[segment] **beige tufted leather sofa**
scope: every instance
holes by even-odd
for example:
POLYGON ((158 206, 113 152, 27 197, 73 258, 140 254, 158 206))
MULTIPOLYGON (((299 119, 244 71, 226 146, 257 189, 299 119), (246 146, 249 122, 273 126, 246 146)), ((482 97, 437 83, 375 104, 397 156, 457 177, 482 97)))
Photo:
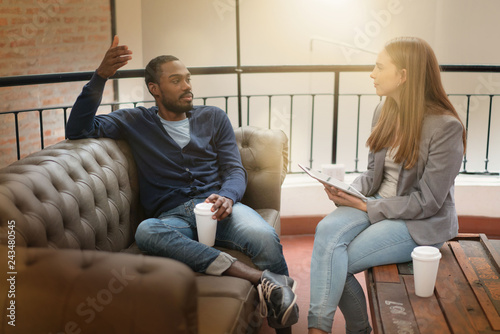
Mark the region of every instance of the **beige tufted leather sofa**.
MULTIPOLYGON (((127 144, 109 139, 67 140, 46 148, 0 170, 0 279, 1 333, 121 333, 202 333, 206 334, 229 333, 256 333, 263 322, 256 310, 258 299, 256 290, 248 281, 231 277, 218 277, 196 274, 184 264, 171 259, 142 255, 134 243, 134 233, 143 216, 138 197, 138 188, 135 165, 127 144)), ((248 172, 249 182, 243 202, 254 208, 280 232, 279 210, 281 185, 287 172, 288 148, 286 135, 282 131, 243 127, 235 130, 244 166, 248 172)), ((251 263, 242 253, 230 252, 241 260, 251 263)))

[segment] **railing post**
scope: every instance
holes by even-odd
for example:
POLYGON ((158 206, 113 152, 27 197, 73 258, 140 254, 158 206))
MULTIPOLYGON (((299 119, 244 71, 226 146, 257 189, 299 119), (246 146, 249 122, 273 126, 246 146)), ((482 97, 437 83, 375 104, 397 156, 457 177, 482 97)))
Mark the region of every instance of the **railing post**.
MULTIPOLYGON (((466 134, 466 143, 468 139, 468 130, 469 122, 470 104, 470 100, 471 94, 467 95, 467 100, 466 119, 466 126, 465 124, 466 130, 465 128, 466 134)), ((466 173, 467 173, 466 165, 467 163, 467 148, 464 153, 463 164, 463 172, 466 173)))
POLYGON ((43 125, 43 119, 42 112, 43 114, 43 109, 39 109, 39 115, 40 129, 41 145, 41 149, 44 149, 44 142, 43 125))
POLYGON ((293 129, 293 95, 291 95, 290 115, 289 134, 290 134, 289 143, 289 166, 288 170, 292 170, 292 149, 293 129))
POLYGON ((310 145, 310 150, 309 167, 312 168, 313 158, 313 150, 314 144, 313 146, 314 136, 314 125, 315 105, 315 94, 312 94, 312 98, 311 115, 311 126, 310 145))
POLYGON ((251 96, 247 96, 247 126, 250 125, 250 100, 251 96))
POLYGON ((19 123, 18 112, 14 112, 15 124, 16 141, 17 155, 17 159, 20 160, 20 140, 19 127, 19 123))
POLYGON ((485 173, 490 173, 488 172, 489 154, 489 144, 490 140, 491 124, 492 107, 492 103, 493 97, 495 95, 490 95, 489 113, 488 120, 487 134, 486 147, 485 167, 485 173))
POLYGON ((67 118, 67 109, 70 107, 63 107, 63 113, 64 121, 63 119, 64 127, 65 138, 67 138, 66 134, 67 120, 68 116, 67 118))
POLYGON ((340 75, 340 71, 335 71, 334 90, 333 113, 333 119, 332 142, 332 164, 336 164, 337 156, 337 147, 338 125, 338 120, 339 98, 340 75))
POLYGON ((241 90, 241 75, 242 71, 241 66, 240 43, 240 33, 239 10, 239 0, 235 0, 236 26, 236 40, 237 66, 236 70, 237 78, 237 84, 238 106, 238 126, 241 127, 242 125, 242 103, 241 99, 242 95, 241 90))
POLYGON ((360 124, 360 107, 361 95, 358 95, 358 102, 357 119, 356 138, 355 160, 355 168, 354 172, 359 172, 358 168, 359 156, 359 142, 360 130, 359 132, 360 124))
POLYGON ((272 105, 272 95, 269 95, 268 98, 268 128, 271 128, 271 121, 272 105))

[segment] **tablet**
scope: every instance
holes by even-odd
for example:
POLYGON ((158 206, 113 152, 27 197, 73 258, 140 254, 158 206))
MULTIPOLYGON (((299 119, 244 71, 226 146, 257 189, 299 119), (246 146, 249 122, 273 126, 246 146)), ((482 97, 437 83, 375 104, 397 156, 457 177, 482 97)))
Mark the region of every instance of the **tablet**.
POLYGON ((327 184, 347 193, 363 200, 363 201, 367 201, 367 198, 356 189, 353 187, 335 178, 322 173, 320 171, 314 170, 299 163, 298 166, 305 171, 308 175, 317 180, 323 183, 327 184))

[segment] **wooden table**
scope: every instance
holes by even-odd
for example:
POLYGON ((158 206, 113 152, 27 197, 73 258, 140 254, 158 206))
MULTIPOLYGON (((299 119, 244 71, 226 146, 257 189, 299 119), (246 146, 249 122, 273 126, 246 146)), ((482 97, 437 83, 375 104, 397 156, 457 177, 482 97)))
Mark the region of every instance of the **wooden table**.
POLYGON ((451 333, 500 333, 500 240, 488 240, 484 234, 461 234, 455 239, 446 243, 441 249, 442 256, 439 268, 434 295, 428 298, 417 297, 414 292, 413 268, 411 263, 375 267, 366 272, 367 288, 374 332, 387 334, 398 333, 434 333, 438 334, 451 333))

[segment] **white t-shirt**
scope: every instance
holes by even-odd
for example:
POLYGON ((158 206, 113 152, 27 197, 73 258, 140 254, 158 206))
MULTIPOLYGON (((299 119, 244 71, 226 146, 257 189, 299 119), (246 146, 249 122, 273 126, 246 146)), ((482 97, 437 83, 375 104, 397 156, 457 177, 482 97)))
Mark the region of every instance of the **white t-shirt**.
POLYGON ((399 175, 400 165, 394 162, 394 156, 398 148, 393 149, 389 149, 386 154, 384 166, 384 173, 383 180, 380 187, 378 192, 383 198, 387 198, 396 196, 397 192, 397 187, 399 175))
POLYGON ((189 143, 190 139, 190 134, 189 119, 187 118, 183 120, 179 121, 168 121, 160 117, 160 119, 164 127, 167 132, 181 148, 185 147, 189 143))

